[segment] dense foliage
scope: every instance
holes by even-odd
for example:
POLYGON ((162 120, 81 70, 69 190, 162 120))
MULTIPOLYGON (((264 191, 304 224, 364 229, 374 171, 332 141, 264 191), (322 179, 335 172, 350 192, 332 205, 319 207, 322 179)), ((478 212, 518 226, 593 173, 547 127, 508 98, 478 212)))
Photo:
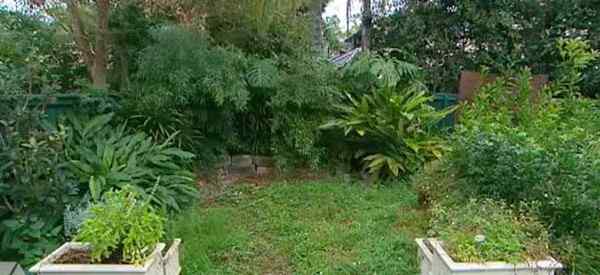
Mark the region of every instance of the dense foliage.
POLYGON ((77 62, 77 58, 71 54, 72 46, 65 42, 59 26, 45 21, 39 16, 32 16, 6 10, 0 6, 0 95, 17 95, 25 93, 32 94, 60 92, 77 87, 82 75, 82 69, 77 62))
POLYGON ((133 188, 144 198, 159 206, 172 210, 179 211, 188 204, 196 196, 195 177, 191 170, 191 162, 194 155, 171 145, 172 136, 161 144, 154 143, 151 138, 142 133, 132 134, 128 133, 125 123, 117 127, 109 125, 113 115, 109 114, 95 117, 88 121, 82 121, 78 119, 72 119, 66 125, 67 138, 65 151, 71 172, 78 180, 83 190, 89 191, 92 200, 97 201, 102 198, 104 192, 112 190, 118 190, 125 187, 133 188))
MULTIPOLYGON (((560 79, 556 68, 560 63, 559 53, 554 46, 558 39, 566 37, 574 38, 579 37, 590 41, 592 47, 598 48, 600 25, 598 13, 600 9, 597 2, 584 0, 570 1, 555 0, 547 1, 530 0, 522 1, 504 0, 500 1, 472 0, 451 1, 443 0, 426 1, 408 0, 389 17, 381 17, 374 23, 373 38, 373 46, 377 48, 399 48, 398 54, 424 68, 428 71, 428 82, 436 91, 451 92, 456 90, 460 70, 478 70, 482 66, 487 66, 497 71, 511 67, 530 66, 534 74, 548 74, 560 79)), ((583 92, 588 95, 597 95, 597 84, 600 79, 598 61, 592 66, 587 67, 583 73, 585 79, 581 84, 583 92)))
POLYGON ((142 134, 131 135, 124 132, 125 127, 115 128, 107 124, 111 116, 101 116, 84 124, 75 119, 65 126, 53 127, 42 119, 39 112, 24 107, 14 108, 3 105, 0 123, 0 198, 2 202, 0 209, 1 256, 8 260, 19 260, 27 266, 50 252, 70 234, 76 232, 85 215, 89 200, 101 200, 101 194, 113 189, 133 188, 154 204, 170 210, 178 210, 189 204, 196 195, 194 176, 190 171, 191 154, 170 146, 169 143, 157 144, 142 134))
POLYGON ((334 67, 309 57, 297 56, 284 56, 277 58, 261 58, 248 55, 237 49, 214 46, 205 35, 177 27, 163 27, 155 31, 155 43, 144 50, 141 57, 134 91, 125 95, 123 117, 132 117, 131 126, 144 130, 158 140, 163 140, 175 132, 181 132, 175 139, 179 145, 198 154, 202 160, 215 160, 225 153, 276 154, 282 164, 296 165, 317 164, 323 155, 318 147, 318 133, 316 126, 330 107, 336 91, 334 67))
POLYGON ((521 71, 517 77, 504 76, 481 90, 476 100, 463 108, 463 126, 459 129, 451 164, 463 181, 461 188, 468 194, 503 200, 513 205, 523 202, 538 203, 537 211, 540 218, 550 229, 552 245, 563 261, 569 264, 571 269, 578 274, 594 274, 598 272, 596 250, 598 246, 599 215, 600 179, 598 160, 599 124, 596 118, 600 115, 600 107, 597 102, 579 97, 575 85, 580 81, 582 64, 590 63, 597 55, 589 50, 579 41, 561 42, 561 55, 564 59, 565 76, 566 82, 558 81, 537 96, 532 93, 529 70, 521 71), (551 97, 558 94, 563 98, 551 97))

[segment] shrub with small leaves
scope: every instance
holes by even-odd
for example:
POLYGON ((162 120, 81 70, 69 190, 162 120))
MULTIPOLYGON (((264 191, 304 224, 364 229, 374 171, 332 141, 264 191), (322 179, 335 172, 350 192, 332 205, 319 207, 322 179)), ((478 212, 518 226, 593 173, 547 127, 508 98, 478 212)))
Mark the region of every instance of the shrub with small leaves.
POLYGON ((103 201, 92 206, 90 210, 92 216, 84 222, 76 239, 91 244, 91 258, 93 262, 99 263, 117 253, 121 253, 120 257, 121 262, 133 264, 142 264, 151 253, 164 234, 164 218, 154 212, 148 201, 140 201, 137 195, 128 188, 122 190, 107 192, 104 196, 103 201))

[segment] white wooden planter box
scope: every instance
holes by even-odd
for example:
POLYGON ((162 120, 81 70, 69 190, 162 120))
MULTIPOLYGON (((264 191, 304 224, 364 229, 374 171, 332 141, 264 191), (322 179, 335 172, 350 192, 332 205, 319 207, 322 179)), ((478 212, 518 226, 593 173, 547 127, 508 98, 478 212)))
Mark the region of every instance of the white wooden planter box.
POLYGON ((177 238, 163 256, 162 252, 165 247, 165 243, 159 243, 156 247, 153 253, 149 256, 147 261, 142 265, 99 264, 54 264, 53 262, 65 253, 71 249, 87 249, 89 246, 83 243, 72 242, 66 243, 48 256, 29 269, 29 272, 40 275, 179 275, 181 271, 179 260, 179 248, 181 240, 177 238))
POLYGON ((511 264, 503 262, 469 263, 458 263, 453 261, 443 248, 439 240, 433 239, 427 239, 429 245, 425 245, 425 240, 421 239, 416 239, 418 249, 421 271, 420 275, 554 275, 556 271, 560 270, 564 267, 558 262, 550 257, 544 260, 518 264, 511 264))

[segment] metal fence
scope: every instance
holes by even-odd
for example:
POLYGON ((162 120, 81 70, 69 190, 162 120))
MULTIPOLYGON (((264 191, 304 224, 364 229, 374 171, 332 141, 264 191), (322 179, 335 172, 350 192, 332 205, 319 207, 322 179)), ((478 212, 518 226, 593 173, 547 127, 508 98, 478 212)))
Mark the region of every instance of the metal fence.
MULTIPOLYGON (((435 93, 434 96, 434 100, 432 103, 433 107, 439 110, 454 106, 458 104, 458 98, 456 94, 444 93, 435 93)), ((454 112, 447 116, 438 123, 438 128, 444 130, 449 130, 453 129, 455 124, 456 118, 456 113, 454 112)))

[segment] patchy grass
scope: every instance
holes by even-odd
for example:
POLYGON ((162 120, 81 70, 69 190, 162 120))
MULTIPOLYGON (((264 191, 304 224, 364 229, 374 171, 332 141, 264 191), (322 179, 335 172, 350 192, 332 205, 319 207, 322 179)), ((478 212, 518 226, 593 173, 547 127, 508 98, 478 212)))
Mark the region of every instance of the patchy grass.
POLYGON ((228 188, 219 198, 204 206, 189 210, 175 220, 171 226, 171 234, 184 239, 183 262, 185 274, 384 274, 418 274, 418 265, 413 238, 424 235, 427 219, 417 207, 417 196, 410 188, 400 184, 384 187, 367 187, 357 184, 338 183, 331 181, 281 182, 259 187, 249 184, 243 184, 228 188))

